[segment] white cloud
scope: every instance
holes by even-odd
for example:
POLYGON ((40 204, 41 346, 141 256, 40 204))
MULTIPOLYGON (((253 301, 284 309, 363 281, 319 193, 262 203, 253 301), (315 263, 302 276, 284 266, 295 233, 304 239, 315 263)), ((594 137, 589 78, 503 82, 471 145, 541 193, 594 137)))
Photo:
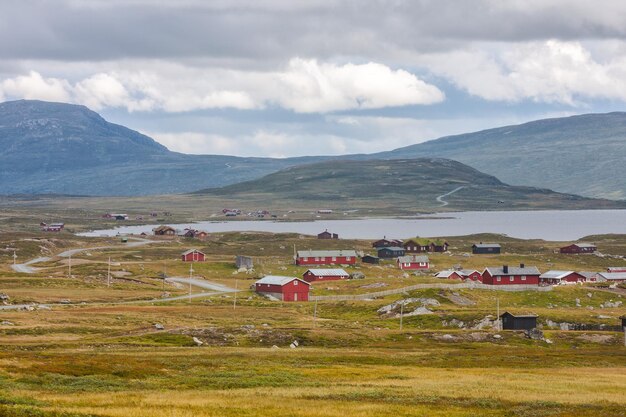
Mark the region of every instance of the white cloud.
POLYGON ((506 101, 519 101, 527 99, 539 102, 560 103, 576 106, 586 99, 611 99, 626 100, 626 57, 621 55, 602 60, 594 57, 589 49, 579 42, 566 42, 555 40, 549 40, 544 42, 532 42, 488 48, 476 48, 472 50, 424 56, 422 62, 434 72, 449 79, 456 85, 474 95, 487 100, 506 101))
POLYGON ((31 72, 28 77, 20 76, 5 80, 0 87, 0 93, 6 97, 52 99, 59 101, 70 101, 86 105, 96 110, 109 107, 125 108, 129 111, 141 111, 162 110, 168 112, 183 112, 195 110, 220 108, 257 109, 272 105, 302 113, 325 113, 339 110, 368 109, 419 104, 430 104, 442 101, 445 97, 438 88, 426 83, 407 71, 395 70, 378 63, 340 65, 293 58, 284 70, 267 72, 188 67, 170 63, 153 63, 152 68, 148 70, 127 65, 127 69, 116 68, 94 74, 73 83, 67 80, 52 78, 44 79, 38 72, 31 72))
POLYGON ((69 84, 67 81, 56 78, 45 78, 35 71, 31 71, 26 75, 18 76, 14 78, 6 79, 0 83, 0 96, 11 97, 15 97, 27 99, 38 99, 52 101, 70 101, 70 96, 68 92, 69 84))

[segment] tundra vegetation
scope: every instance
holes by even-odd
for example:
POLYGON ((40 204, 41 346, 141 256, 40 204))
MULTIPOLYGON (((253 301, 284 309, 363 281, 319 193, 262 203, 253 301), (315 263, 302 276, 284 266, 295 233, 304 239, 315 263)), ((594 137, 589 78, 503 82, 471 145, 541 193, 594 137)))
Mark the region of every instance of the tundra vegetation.
MULTIPOLYGON (((425 289, 357 301, 292 303, 270 301, 253 293, 249 286, 263 274, 300 275, 308 268, 292 266, 293 248, 349 248, 372 253, 370 242, 353 240, 322 240, 296 234, 240 233, 211 234, 203 241, 182 238, 158 239, 144 246, 130 247, 113 238, 81 238, 68 232, 43 233, 19 227, 29 215, 22 218, 7 216, 0 237, 0 292, 8 296, 7 304, 31 304, 30 309, 0 310, 0 416, 381 416, 623 416, 626 405, 626 350, 617 318, 625 313, 626 290, 598 285, 561 286, 547 292, 507 292, 471 289, 425 289), (188 286, 162 280, 162 275, 188 277, 191 264, 180 262, 180 253, 193 246, 207 254, 207 262, 193 264, 193 277, 239 289, 238 294, 222 293, 172 302, 162 297, 187 295, 188 286), (545 337, 535 341, 518 332, 496 330, 492 326, 498 302, 501 311, 537 314, 545 337), (11 267, 14 250, 20 262, 43 256, 51 259, 32 265, 38 268, 34 274, 16 273, 11 267), (233 264, 237 253, 254 256, 255 271, 238 271, 233 264), (69 248, 90 248, 73 256, 70 276, 68 259, 55 255, 69 248), (562 323, 587 325, 589 331, 562 330, 562 323), (401 324, 396 301, 415 299, 405 306, 401 324), (424 304, 433 314, 409 315, 424 304), (109 257, 112 280, 108 285, 109 257)), ((449 237, 450 253, 429 254, 433 272, 459 265, 469 269, 508 264, 536 265, 540 270, 557 269, 592 271, 625 264, 624 259, 588 255, 576 257, 553 252, 565 243, 515 239, 496 235, 449 237), (495 240, 503 245, 502 255, 469 255, 471 243, 495 240)), ((430 272, 417 274, 400 272, 390 260, 380 264, 344 268, 349 272, 363 272, 363 279, 314 283, 313 295, 361 294, 423 283, 443 282, 430 272)), ((626 250, 626 235, 587 236, 607 255, 623 255, 626 250)), ((193 294, 212 291, 193 286, 193 294)))

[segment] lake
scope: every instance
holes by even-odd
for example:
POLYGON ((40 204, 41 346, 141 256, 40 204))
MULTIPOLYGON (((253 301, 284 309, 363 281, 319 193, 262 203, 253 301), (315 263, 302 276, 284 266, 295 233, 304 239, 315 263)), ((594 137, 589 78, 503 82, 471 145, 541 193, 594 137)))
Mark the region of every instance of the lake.
MULTIPOLYGON (((181 230, 188 227, 211 232, 241 231, 290 232, 313 235, 326 230, 339 234, 340 238, 365 239, 374 239, 386 236, 390 238, 407 238, 417 236, 433 237, 446 236, 458 236, 479 233, 496 233, 518 238, 529 239, 535 238, 556 241, 575 240, 588 235, 613 233, 626 235, 626 210, 576 210, 570 211, 548 210, 546 211, 472 211, 420 216, 404 219, 379 219, 373 218, 346 220, 327 220, 321 219, 309 222, 292 222, 269 220, 231 221, 205 221, 193 223, 169 225, 181 230)), ((80 233, 81 236, 114 236, 118 234, 139 234, 143 232, 150 234, 156 225, 142 225, 140 226, 122 226, 111 229, 80 233)))

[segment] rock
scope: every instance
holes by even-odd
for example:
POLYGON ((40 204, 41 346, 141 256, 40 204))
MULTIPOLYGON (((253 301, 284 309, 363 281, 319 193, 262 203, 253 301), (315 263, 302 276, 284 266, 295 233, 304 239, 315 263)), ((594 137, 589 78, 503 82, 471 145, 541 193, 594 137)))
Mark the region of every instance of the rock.
POLYGON ((377 312, 382 315, 385 314, 392 314, 396 317, 398 317, 402 306, 404 306, 405 316, 425 314, 432 314, 432 311, 428 310, 425 306, 439 306, 440 304, 437 300, 428 298, 406 298, 384 306, 378 309, 377 312), (419 302, 422 306, 410 313, 406 312, 407 308, 405 307, 410 304, 414 304, 419 302))
POLYGON ((565 331, 571 330, 570 329, 570 324, 566 322, 562 322, 564 323, 560 323, 559 326, 560 330, 565 331))
POLYGON ((4 320, 0 322, 0 325, 5 326, 12 326, 16 325, 12 322, 5 320, 4 320))
POLYGON ((275 350, 278 349, 279 349, 279 347, 275 345, 274 345, 270 348, 275 350))
POLYGON ((363 279, 365 278, 365 274, 363 272, 357 271, 356 272, 352 272, 350 275, 350 279, 363 279))
POLYGON ((409 274, 407 273, 403 273, 403 278, 409 278, 409 274))
POLYGON ((542 331, 536 328, 529 330, 525 330, 524 333, 526 337, 532 340, 544 340, 544 335, 542 331))
POLYGON ((592 298, 593 294, 590 292, 589 292, 586 294, 588 298, 592 298))
POLYGON ((293 343, 291 343, 289 347, 292 349, 294 349, 298 347, 293 343))
POLYGON ((548 319, 546 321, 546 326, 553 328, 559 327, 559 323, 551 321, 552 320, 548 319))
POLYGON ((433 311, 432 311, 427 308, 423 306, 416 308, 415 310, 409 313, 405 313, 404 316, 407 317, 420 315, 433 314, 433 311))
POLYGON ((171 297, 171 293, 169 292, 164 292, 159 296, 162 298, 167 298, 171 297))
POLYGON ((269 327, 269 324, 268 323, 264 323, 263 322, 262 327, 269 327))
POLYGON ((243 330, 250 331, 256 328, 255 327, 254 325, 242 325, 241 327, 243 330))
POLYGON ((489 316, 486 316, 481 320, 470 328, 473 330, 481 330, 487 328, 491 328, 495 327, 495 323, 496 323, 493 317, 494 316, 487 315, 489 316))
POLYGON ((497 339, 502 339, 502 336, 500 334, 496 334, 492 336, 494 337, 492 338, 497 339))
POLYGON ((455 339, 452 335, 448 334, 444 334, 441 338, 443 340, 453 340, 455 339))
POLYGON ((575 301, 577 307, 580 307, 581 306, 581 302, 579 298, 576 298, 575 301))
POLYGON ((553 344, 553 342, 549 339, 545 339, 544 341, 548 344, 553 344))
POLYGON ((0 301, 4 303, 5 304, 9 302, 10 298, 6 293, 0 293, 0 301))
POLYGON ((62 299, 58 302, 61 304, 71 304, 71 301, 68 299, 62 299))
POLYGON ((160 323, 156 323, 155 325, 154 323, 154 328, 157 330, 164 330, 164 326, 161 324, 160 323))
POLYGON ((299 342, 296 340, 291 343, 297 347, 299 346, 299 342))
POLYGON ((203 342, 199 339, 197 337, 193 337, 193 342, 197 345, 195 346, 199 346, 203 345, 203 342))
POLYGON ((39 310, 51 310, 51 308, 49 306, 45 305, 38 305, 37 308, 39 310))
POLYGON ((609 301, 604 303, 604 307, 607 308, 618 308, 623 304, 622 301, 611 302, 613 301, 611 300, 609 301))

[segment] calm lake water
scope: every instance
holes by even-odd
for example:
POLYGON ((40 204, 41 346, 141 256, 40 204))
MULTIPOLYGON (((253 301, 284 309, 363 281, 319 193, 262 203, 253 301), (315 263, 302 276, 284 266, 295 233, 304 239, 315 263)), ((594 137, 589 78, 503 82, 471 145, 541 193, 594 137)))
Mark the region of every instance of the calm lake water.
MULTIPOLYGON (((386 219, 318 220, 311 222, 285 222, 268 220, 254 221, 211 221, 182 224, 171 224, 174 228, 181 229, 189 227, 210 232, 243 231, 287 232, 315 235, 325 230, 339 234, 340 238, 373 239, 385 236, 389 238, 407 238, 417 236, 437 237, 442 236, 455 236, 487 232, 505 234, 512 237, 528 239, 535 238, 558 241, 575 240, 587 235, 613 233, 626 235, 626 210, 590 210, 560 211, 505 211, 444 213, 440 215, 421 216, 409 219, 386 219), (438 216, 446 218, 433 218, 438 216)), ((114 236, 118 234, 139 234, 143 232, 150 234, 155 225, 144 225, 140 226, 121 226, 113 229, 93 231, 79 234, 83 236, 114 236)))

